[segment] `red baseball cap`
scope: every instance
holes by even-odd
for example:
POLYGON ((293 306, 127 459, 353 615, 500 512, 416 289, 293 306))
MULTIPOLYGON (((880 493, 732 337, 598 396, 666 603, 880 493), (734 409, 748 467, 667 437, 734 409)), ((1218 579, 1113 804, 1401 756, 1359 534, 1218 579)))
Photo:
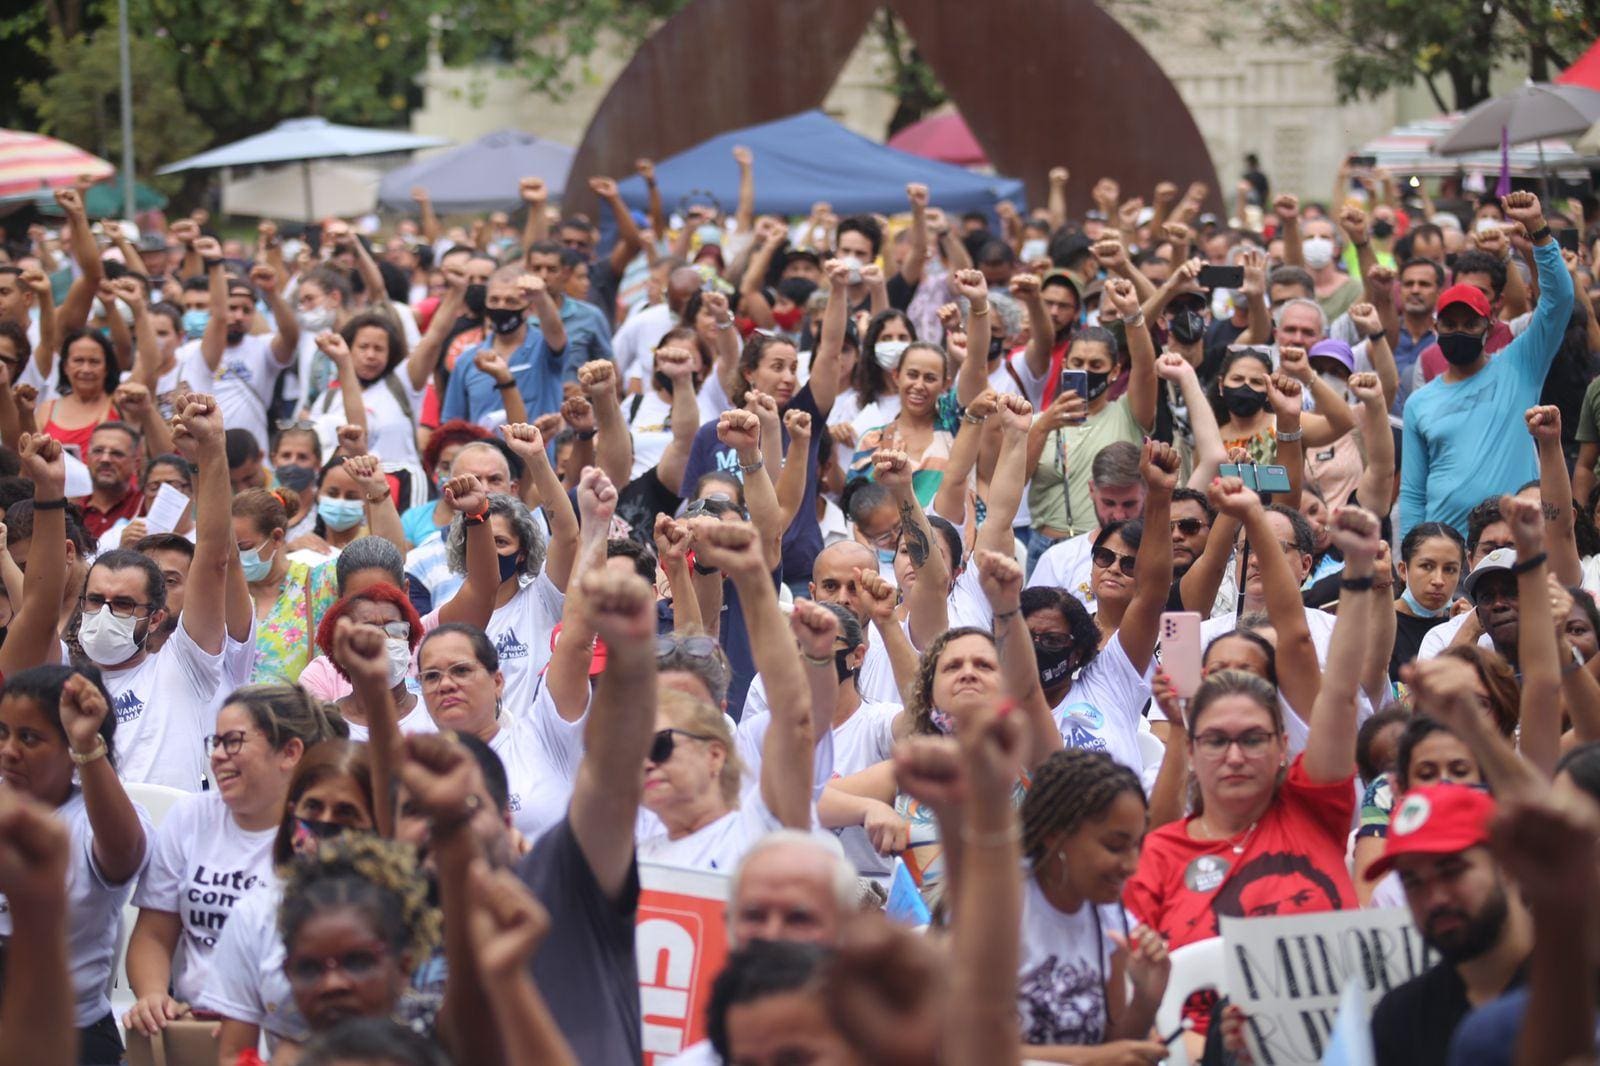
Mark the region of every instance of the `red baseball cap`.
POLYGON ((1488 318, 1491 314, 1491 305, 1480 289, 1470 284, 1459 283, 1450 287, 1440 294, 1436 307, 1436 313, 1441 313, 1452 304, 1464 304, 1482 317, 1488 318))
POLYGON ((1369 868, 1366 876, 1369 881, 1378 879, 1392 869, 1397 856, 1414 854, 1429 855, 1453 854, 1488 843, 1490 822, 1496 809, 1494 800, 1487 792, 1469 786, 1447 783, 1416 788, 1406 793, 1391 815, 1384 853, 1369 868))
MULTIPOLYGON (((607 658, 606 644, 597 636, 593 638, 591 663, 589 673, 591 678, 599 676, 604 671, 607 658)), ((553 653, 556 646, 563 624, 558 622, 552 630, 550 640, 550 646, 553 653)))

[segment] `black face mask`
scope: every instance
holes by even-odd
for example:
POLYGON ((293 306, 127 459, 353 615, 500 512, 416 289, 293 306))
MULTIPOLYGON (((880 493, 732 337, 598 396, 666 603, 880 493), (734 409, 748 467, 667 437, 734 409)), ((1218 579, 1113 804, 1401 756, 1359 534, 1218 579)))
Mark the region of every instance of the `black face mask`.
POLYGON ((1087 391, 1087 399, 1092 402, 1107 391, 1110 381, 1110 373, 1086 371, 1087 391))
POLYGON ((1221 391, 1224 404, 1231 414, 1240 418, 1247 418, 1260 412, 1268 403, 1267 392, 1255 390, 1247 386, 1223 387, 1221 391))
POLYGON ((1443 333, 1438 335, 1437 342, 1444 357, 1453 366, 1467 366, 1478 360, 1483 351, 1485 339, 1484 335, 1478 335, 1459 333, 1443 333))
POLYGON ((1186 310, 1173 314, 1171 321, 1171 336, 1178 342, 1184 344, 1193 344, 1203 338, 1206 324, 1203 314, 1193 310, 1186 310))
POLYGON ((1372 236, 1379 239, 1385 239, 1393 235, 1394 231, 1394 227, 1393 223, 1381 218, 1374 221, 1371 228, 1372 236))
POLYGON ((480 318, 484 317, 486 306, 486 284, 469 284, 466 288, 464 296, 465 307, 473 317, 480 318))
POLYGON ((523 325, 525 308, 488 308, 485 313, 492 329, 497 335, 508 335, 513 333, 523 325))
POLYGON ((859 680, 860 667, 851 668, 847 665, 847 661, 854 649, 848 650, 836 650, 834 656, 837 680, 842 684, 847 679, 859 680))
POLYGON ((1052 648, 1044 648, 1035 640, 1034 645, 1035 658, 1041 686, 1047 689, 1067 677, 1071 671, 1072 647, 1052 648))

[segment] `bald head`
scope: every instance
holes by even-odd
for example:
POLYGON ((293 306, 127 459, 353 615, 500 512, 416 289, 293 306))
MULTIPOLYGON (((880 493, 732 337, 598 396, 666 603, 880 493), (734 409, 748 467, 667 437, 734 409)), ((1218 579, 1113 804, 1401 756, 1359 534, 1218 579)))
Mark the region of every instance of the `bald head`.
POLYGON ((843 919, 855 908, 857 895, 856 873, 836 840, 784 829, 761 838, 746 854, 731 879, 728 918, 731 941, 738 946, 757 940, 786 941, 831 945, 836 942, 843 919))
POLYGON ((865 625, 866 617, 856 572, 878 574, 879 566, 875 552, 853 540, 844 540, 829 546, 815 557, 810 593, 813 599, 822 603, 836 603, 844 607, 865 625))
POLYGON ((668 277, 667 298, 670 310, 679 315, 691 297, 702 286, 702 278, 699 272, 689 267, 681 267, 671 272, 668 277))

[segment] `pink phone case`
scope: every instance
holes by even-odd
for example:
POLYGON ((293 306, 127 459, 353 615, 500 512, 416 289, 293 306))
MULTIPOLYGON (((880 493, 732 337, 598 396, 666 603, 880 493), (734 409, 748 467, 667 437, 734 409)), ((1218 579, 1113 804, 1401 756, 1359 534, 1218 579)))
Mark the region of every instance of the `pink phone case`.
POLYGON ((1201 683, 1201 616, 1194 612, 1163 612, 1160 620, 1161 670, 1171 678, 1176 692, 1184 699, 1192 698, 1201 683))

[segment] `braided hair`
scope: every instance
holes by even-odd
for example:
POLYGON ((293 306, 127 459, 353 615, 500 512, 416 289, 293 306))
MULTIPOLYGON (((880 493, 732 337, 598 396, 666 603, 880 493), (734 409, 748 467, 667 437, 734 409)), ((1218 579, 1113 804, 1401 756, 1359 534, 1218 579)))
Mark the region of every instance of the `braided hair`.
POLYGON ((417 869, 415 852, 404 845, 365 833, 345 834, 320 846, 316 860, 293 865, 285 882, 279 916, 279 928, 285 948, 289 951, 303 925, 324 910, 349 906, 369 917, 381 940, 402 962, 407 972, 423 961, 440 941, 440 915, 428 904, 426 880, 417 869))
POLYGON ((1103 815, 1123 792, 1133 793, 1144 806, 1146 801, 1140 780, 1133 772, 1104 753, 1073 748, 1053 752, 1032 774, 1032 784, 1022 805, 1022 847, 1025 857, 1037 867, 1045 857, 1048 840, 1057 835, 1072 835, 1089 821, 1103 815))

